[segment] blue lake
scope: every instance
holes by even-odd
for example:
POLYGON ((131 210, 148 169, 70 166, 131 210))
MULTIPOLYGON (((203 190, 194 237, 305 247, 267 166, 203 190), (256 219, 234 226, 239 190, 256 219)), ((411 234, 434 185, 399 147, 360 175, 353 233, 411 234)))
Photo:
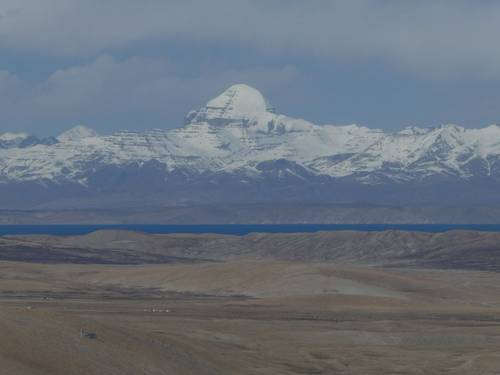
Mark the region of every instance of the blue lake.
POLYGON ((165 234, 172 233, 215 233, 220 234, 243 235, 254 232, 269 233, 290 233, 345 230, 360 231, 375 231, 394 230, 411 231, 432 232, 436 233, 452 230, 470 230, 500 232, 500 225, 478 224, 451 225, 443 224, 240 224, 200 225, 163 225, 133 224, 131 225, 0 225, 0 235, 42 234, 53 235, 74 235, 87 234, 99 230, 108 230, 113 229, 165 234))

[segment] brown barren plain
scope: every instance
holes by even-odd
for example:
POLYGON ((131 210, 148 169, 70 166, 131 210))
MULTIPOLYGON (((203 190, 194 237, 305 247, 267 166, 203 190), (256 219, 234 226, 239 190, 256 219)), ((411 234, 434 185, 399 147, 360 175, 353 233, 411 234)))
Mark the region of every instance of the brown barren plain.
POLYGON ((500 241, 500 235, 494 233, 452 232, 441 234, 398 232, 365 233, 351 232, 233 236, 205 235, 151 235, 129 232, 104 231, 76 237, 29 236, 0 238, 0 374, 47 374, 468 374, 500 374, 500 241), (97 334, 95 339, 80 336, 81 328, 97 334))

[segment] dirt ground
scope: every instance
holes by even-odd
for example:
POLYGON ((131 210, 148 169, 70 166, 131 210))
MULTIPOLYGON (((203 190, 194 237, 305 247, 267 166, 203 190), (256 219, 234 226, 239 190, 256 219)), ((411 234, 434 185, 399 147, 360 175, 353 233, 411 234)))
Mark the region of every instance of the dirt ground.
POLYGON ((0 262, 0 373, 5 374, 273 374, 500 374, 500 273, 466 270, 433 270, 418 268, 393 268, 294 262, 237 261, 214 263, 146 265, 44 264, 17 262, 0 262), (96 340, 80 336, 81 327, 97 334, 96 340))

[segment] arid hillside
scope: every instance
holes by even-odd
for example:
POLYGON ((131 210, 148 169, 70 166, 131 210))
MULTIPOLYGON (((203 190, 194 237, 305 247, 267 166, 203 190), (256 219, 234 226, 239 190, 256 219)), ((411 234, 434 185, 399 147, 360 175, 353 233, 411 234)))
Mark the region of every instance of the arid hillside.
POLYGON ((208 234, 149 234, 124 231, 104 230, 85 235, 69 237, 36 235, 15 237, 9 236, 0 238, 0 260, 18 260, 51 263, 94 263, 113 264, 188 263, 204 261, 235 261, 260 260, 340 263, 347 264, 352 263, 369 265, 416 266, 430 268, 446 268, 500 270, 500 233, 472 231, 451 231, 440 233, 393 231, 370 232, 342 231, 307 233, 255 233, 243 236, 208 234))

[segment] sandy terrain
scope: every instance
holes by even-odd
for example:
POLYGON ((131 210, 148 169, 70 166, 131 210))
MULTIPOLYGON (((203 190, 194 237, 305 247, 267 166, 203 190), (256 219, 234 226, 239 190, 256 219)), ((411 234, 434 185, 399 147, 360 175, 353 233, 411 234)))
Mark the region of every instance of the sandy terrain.
MULTIPOLYGON (((245 259, 240 248, 233 251, 238 257, 206 261, 169 261, 163 264, 114 264, 72 263, 76 255, 87 256, 90 249, 95 256, 100 246, 107 259, 123 259, 117 241, 131 252, 139 237, 152 253, 161 253, 155 237, 113 233, 100 234, 83 238, 43 239, 65 253, 72 242, 72 256, 51 263, 8 261, 0 261, 0 362, 1 374, 352 374, 500 374, 500 273, 471 269, 443 269, 409 266, 383 266, 352 262, 322 262, 284 261, 269 259, 245 259), (80 336, 81 327, 97 334, 96 340, 80 336)), ((40 238, 24 239, 30 247, 43 242, 40 238)), ((193 260, 196 247, 191 243, 188 253, 193 260)), ((198 248, 202 259, 208 254, 206 248, 198 248)), ((169 255, 182 255, 179 251, 170 249, 169 255)))

